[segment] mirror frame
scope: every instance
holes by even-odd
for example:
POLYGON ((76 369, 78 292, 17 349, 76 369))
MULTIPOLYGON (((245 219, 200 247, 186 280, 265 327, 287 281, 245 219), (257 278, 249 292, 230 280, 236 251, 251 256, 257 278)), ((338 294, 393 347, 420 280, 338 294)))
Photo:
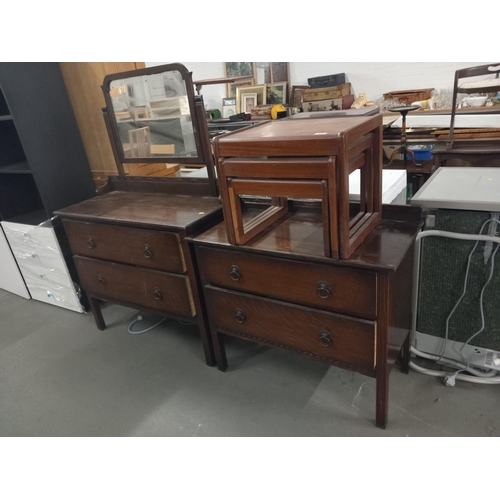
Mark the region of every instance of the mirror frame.
POLYGON ((208 183, 211 195, 217 196, 218 193, 214 162, 209 136, 205 113, 205 109, 202 96, 195 96, 192 74, 181 62, 152 67, 106 75, 103 81, 102 89, 106 105, 103 109, 104 118, 120 178, 126 179, 145 179, 149 181, 153 179, 158 182, 175 182, 179 184, 192 183, 208 183), (139 158, 125 157, 112 104, 110 92, 110 86, 113 81, 133 77, 153 75, 170 71, 179 71, 185 83, 192 121, 195 142, 198 153, 196 157, 162 156, 139 158), (122 165, 126 163, 164 163, 196 164, 202 164, 206 166, 208 175, 206 179, 197 177, 167 177, 141 176, 137 177, 126 175, 122 165))

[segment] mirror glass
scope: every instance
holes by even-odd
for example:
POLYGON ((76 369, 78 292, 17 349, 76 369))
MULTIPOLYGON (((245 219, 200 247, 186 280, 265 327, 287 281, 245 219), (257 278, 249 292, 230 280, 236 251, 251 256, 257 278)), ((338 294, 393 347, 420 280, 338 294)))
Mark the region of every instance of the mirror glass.
POLYGON ((199 156, 196 145, 191 111, 185 82, 180 72, 175 70, 161 73, 132 77, 119 80, 115 80, 110 83, 109 93, 120 143, 125 159, 140 158, 163 158, 171 156, 177 158, 195 158, 199 156))

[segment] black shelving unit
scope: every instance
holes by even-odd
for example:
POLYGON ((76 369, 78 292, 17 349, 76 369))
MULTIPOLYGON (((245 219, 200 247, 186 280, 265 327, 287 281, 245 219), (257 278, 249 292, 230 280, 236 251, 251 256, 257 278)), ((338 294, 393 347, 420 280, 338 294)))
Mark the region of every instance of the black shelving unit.
MULTIPOLYGON (((78 203, 95 195, 95 187, 81 138, 58 63, 0 63, 0 221, 36 226, 52 217, 54 211, 78 203)), ((67 239, 60 221, 56 218, 51 224, 56 236, 69 272, 74 282, 79 282, 67 239)), ((86 297, 81 298, 82 305, 88 309, 86 297)))
POLYGON ((0 220, 36 225, 50 218, 55 210, 80 202, 95 195, 95 189, 85 152, 58 63, 0 63, 0 220))

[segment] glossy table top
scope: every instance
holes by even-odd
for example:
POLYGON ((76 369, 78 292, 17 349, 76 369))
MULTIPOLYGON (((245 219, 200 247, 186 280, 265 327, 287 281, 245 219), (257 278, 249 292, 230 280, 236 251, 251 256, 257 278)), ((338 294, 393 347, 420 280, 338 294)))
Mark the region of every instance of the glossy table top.
POLYGON ((97 222, 104 222, 127 223, 139 226, 149 227, 186 229, 221 210, 219 199, 214 197, 206 197, 187 195, 178 195, 136 192, 113 191, 103 195, 95 197, 55 212, 56 215, 66 218, 97 222))
MULTIPOLYGON (((383 219, 352 255, 348 260, 324 258, 323 231, 320 211, 309 209, 299 209, 294 213, 288 214, 243 246, 231 246, 227 239, 224 223, 219 224, 198 235, 188 238, 194 242, 236 249, 243 249, 257 253, 271 253, 281 257, 291 257, 303 260, 314 260, 337 265, 378 269, 395 271, 411 246, 421 226, 420 210, 415 211, 414 207, 384 205, 383 219)), ((256 211, 251 210, 245 214, 244 220, 256 215, 256 211)))
POLYGON ((361 117, 340 117, 328 119, 322 118, 311 118, 305 121, 299 120, 270 120, 256 126, 246 128, 240 131, 236 134, 230 134, 222 136, 218 139, 220 145, 231 143, 235 143, 260 141, 264 142, 273 141, 301 141, 305 140, 310 141, 312 138, 317 141, 329 141, 333 138, 339 135, 366 123, 375 117, 361 117))

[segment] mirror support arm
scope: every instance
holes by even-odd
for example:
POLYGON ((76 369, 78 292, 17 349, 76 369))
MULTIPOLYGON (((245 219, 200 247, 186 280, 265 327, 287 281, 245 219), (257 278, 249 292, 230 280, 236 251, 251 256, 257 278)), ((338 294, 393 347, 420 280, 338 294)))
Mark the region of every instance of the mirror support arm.
MULTIPOLYGON (((123 180, 125 177, 125 173, 123 165, 120 160, 116 147, 116 143, 112 135, 111 125, 108 114, 107 107, 102 107, 103 117, 108 135, 110 142, 117 169, 120 176, 123 180)), ((128 190, 125 182, 125 190, 128 190)))

